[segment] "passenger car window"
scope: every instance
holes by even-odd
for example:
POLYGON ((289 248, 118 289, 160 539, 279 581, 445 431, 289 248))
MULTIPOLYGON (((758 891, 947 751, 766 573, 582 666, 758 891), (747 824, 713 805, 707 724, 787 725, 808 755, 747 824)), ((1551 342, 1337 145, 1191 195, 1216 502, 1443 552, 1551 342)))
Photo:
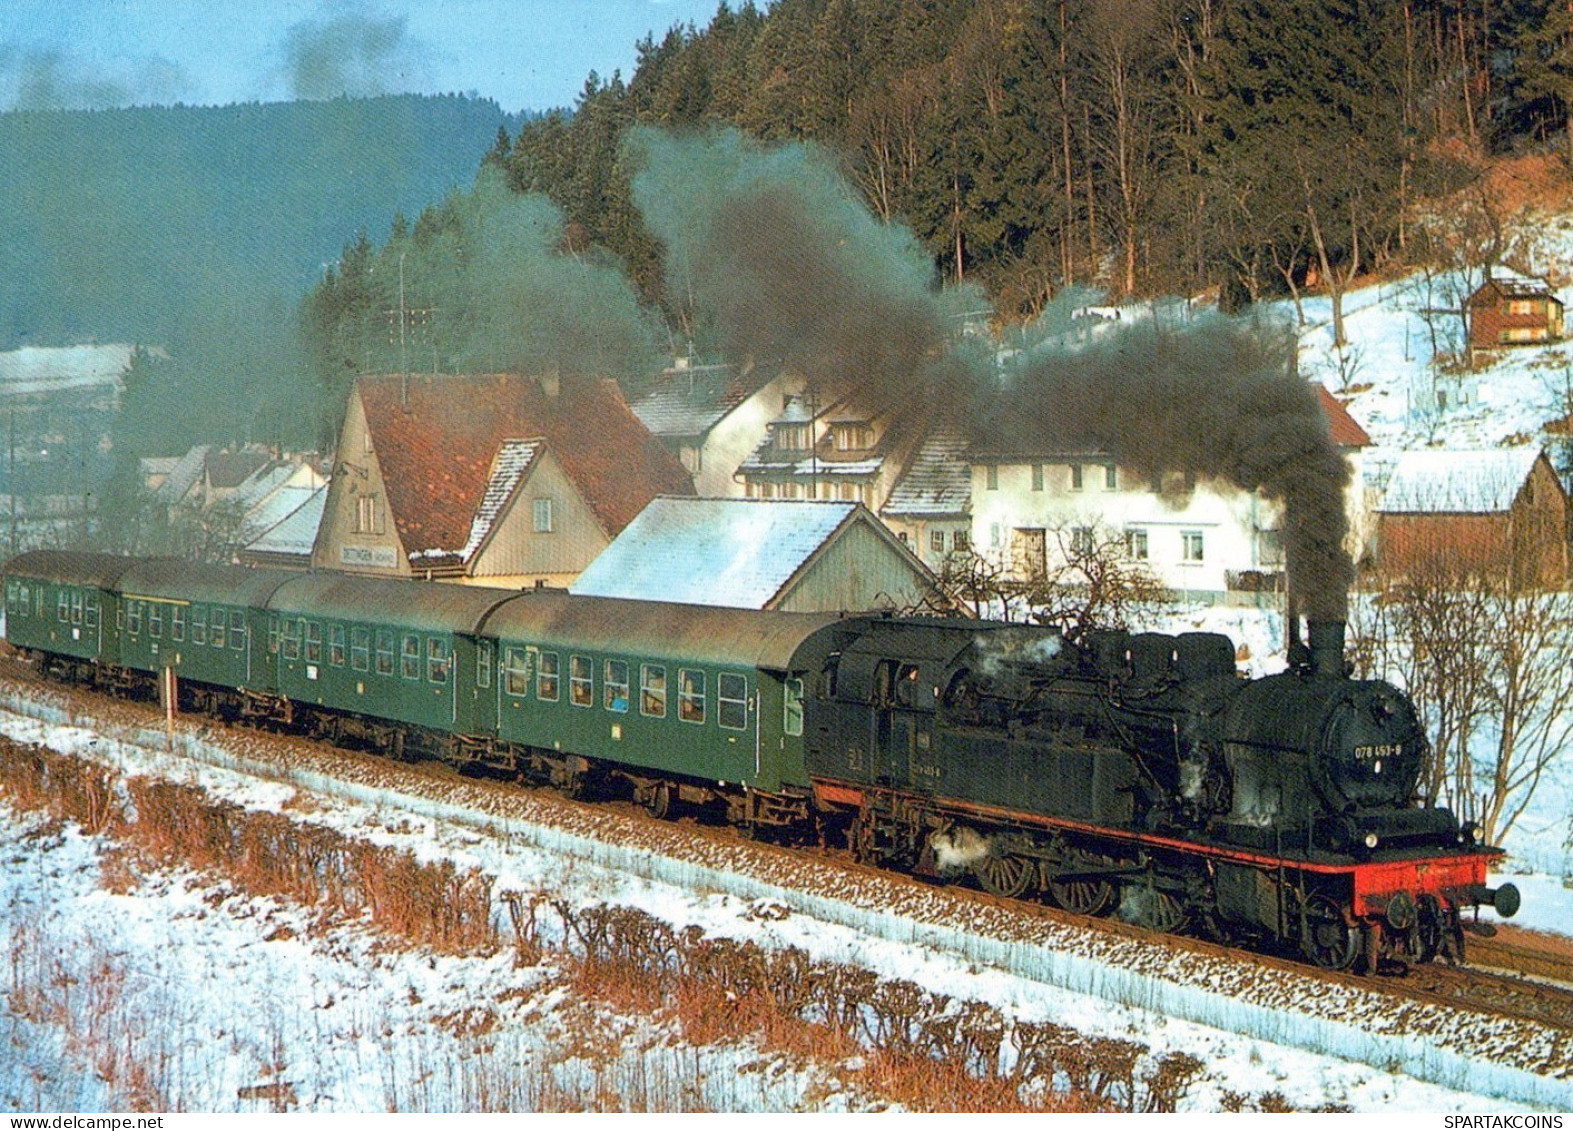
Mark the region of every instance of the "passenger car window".
POLYGON ((346 661, 346 632, 344 626, 339 624, 331 624, 329 628, 328 653, 330 665, 343 667, 346 661))
POLYGON ((570 701, 574 706, 588 707, 593 704, 593 670, 590 658, 575 655, 570 657, 570 701))
POLYGON ((784 682, 784 714, 783 727, 787 735, 798 736, 803 734, 804 717, 803 704, 803 681, 799 679, 789 679, 784 682))
POLYGON ((747 682, 745 676, 729 673, 723 673, 718 676, 717 690, 718 708, 718 725, 724 729, 743 730, 747 728, 748 713, 747 706, 747 682))
POLYGON ((703 723, 705 718, 705 676, 703 672, 679 669, 679 718, 683 721, 695 723, 703 723))
POLYGON ((447 682, 450 666, 450 646, 446 640, 435 637, 427 637, 427 678, 429 682, 441 684, 447 682))
POLYGON ((368 629, 361 627, 353 627, 350 634, 350 662, 353 669, 359 671, 368 671, 370 664, 370 633, 368 629))
POLYGON ((394 648, 393 635, 390 630, 378 629, 375 636, 376 652, 376 673, 380 675, 392 675, 394 671, 394 648))
POLYGON ((560 696, 559 675, 559 655, 554 652, 540 652, 539 657, 539 672, 537 678, 537 695, 540 700, 554 702, 558 701, 560 696))
POLYGON ((420 638, 415 635, 405 635, 402 640, 401 653, 401 673, 405 679, 416 680, 420 679, 420 665, 421 659, 420 638))
POLYGON ((604 709, 616 712, 627 712, 629 705, 629 679, 627 662, 618 660, 606 660, 604 667, 604 709))
POLYGON ((667 709, 667 686, 664 666, 646 664, 641 667, 641 714, 652 717, 665 718, 667 709))
MULTIPOLYGON (((505 650, 503 668, 505 689, 509 695, 522 698, 528 695, 529 687, 529 653, 521 649, 510 648, 505 650)), ((555 686, 552 698, 555 698, 555 686)))

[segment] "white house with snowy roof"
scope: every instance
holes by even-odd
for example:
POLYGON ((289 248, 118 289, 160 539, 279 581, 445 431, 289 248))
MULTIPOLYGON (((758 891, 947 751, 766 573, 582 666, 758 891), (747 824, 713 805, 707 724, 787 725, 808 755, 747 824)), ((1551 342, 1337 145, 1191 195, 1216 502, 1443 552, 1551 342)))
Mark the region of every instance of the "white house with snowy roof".
POLYGON ((569 587, 574 594, 750 609, 798 611, 907 610, 934 598, 937 584, 934 574, 859 502, 696 498, 662 496, 652 501, 569 587))
POLYGON ((745 485, 736 475, 740 466, 756 448, 772 420, 781 413, 790 395, 802 391, 802 379, 779 373, 772 376, 721 364, 703 365, 682 358, 628 407, 650 432, 677 457, 692 478, 697 494, 710 497, 741 496, 745 485))

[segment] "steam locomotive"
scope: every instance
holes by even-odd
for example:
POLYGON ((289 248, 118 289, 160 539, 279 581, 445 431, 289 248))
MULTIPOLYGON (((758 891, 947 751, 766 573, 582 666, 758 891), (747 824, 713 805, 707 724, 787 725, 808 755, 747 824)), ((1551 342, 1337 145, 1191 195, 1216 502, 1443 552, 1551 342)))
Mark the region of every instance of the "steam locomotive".
POLYGON ((1500 853, 1446 809, 1421 807, 1414 794, 1428 746, 1411 702, 1390 683, 1349 679, 1341 623, 1313 621, 1284 673, 1250 681, 1237 675, 1233 644, 1222 634, 1093 633, 1073 642, 1046 628, 964 620, 776 613, 231 567, 41 550, 5 566, 6 639, 53 677, 144 695, 169 679, 182 707, 370 746, 395 757, 434 757, 550 784, 574 794, 621 790, 658 816, 704 809, 754 834, 849 847, 858 859, 946 881, 969 881, 998 896, 1047 900, 1085 916, 1114 914, 1138 924, 1296 952, 1329 969, 1463 959, 1465 929, 1490 930, 1467 913, 1485 904, 1510 917, 1520 902, 1514 886, 1487 887, 1488 866, 1500 853))

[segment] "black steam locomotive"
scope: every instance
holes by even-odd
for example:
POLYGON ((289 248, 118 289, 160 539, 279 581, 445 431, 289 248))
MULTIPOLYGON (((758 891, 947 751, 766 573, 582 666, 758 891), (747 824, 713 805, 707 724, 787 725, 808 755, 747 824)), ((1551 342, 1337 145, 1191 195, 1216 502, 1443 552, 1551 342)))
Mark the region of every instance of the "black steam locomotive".
POLYGON ((708 809, 751 831, 850 847, 861 859, 944 879, 969 878, 999 896, 1043 898, 1085 915, 1114 914, 1145 925, 1297 950, 1327 968, 1462 957, 1467 910, 1486 903, 1511 916, 1519 900, 1514 887, 1487 888, 1487 867, 1498 854, 1445 809, 1420 807, 1414 797, 1427 743, 1408 698, 1388 683, 1348 679, 1340 623, 1312 623, 1309 648, 1294 644, 1287 672, 1254 681, 1237 676, 1233 644, 1221 634, 1096 633, 1074 642, 1044 628, 961 620, 773 613, 252 569, 64 552, 36 552, 5 566, 6 638, 50 674, 118 690, 151 694, 168 671, 183 707, 371 745, 396 756, 431 755, 581 792, 618 788, 663 817, 683 806, 708 809))

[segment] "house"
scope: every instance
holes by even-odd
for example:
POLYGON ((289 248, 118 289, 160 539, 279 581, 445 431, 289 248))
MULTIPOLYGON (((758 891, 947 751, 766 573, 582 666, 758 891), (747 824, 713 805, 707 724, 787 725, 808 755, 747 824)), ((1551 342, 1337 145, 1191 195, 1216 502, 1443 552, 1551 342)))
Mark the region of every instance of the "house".
POLYGON ((850 400, 839 400, 822 407, 811 393, 788 398, 780 414, 770 421, 766 435, 737 471, 745 497, 764 499, 810 499, 856 501, 878 513, 903 474, 922 437, 918 429, 888 413, 869 413, 850 400))
POLYGON ((932 571, 941 571, 949 554, 967 551, 971 545, 972 523, 972 471, 967 459, 968 443, 963 433, 951 428, 937 427, 924 438, 908 467, 893 488, 879 515, 886 524, 932 571))
POLYGON ((737 476, 738 468, 758 445, 770 422, 781 413, 788 395, 801 389, 802 381, 779 373, 772 376, 751 368, 743 373, 729 365, 701 365, 682 359, 664 372, 656 383, 630 405, 635 416, 679 458, 693 480, 697 493, 707 497, 741 496, 745 489, 737 476))
POLYGON ((1543 450, 1531 446, 1477 450, 1431 449, 1404 452, 1395 464, 1377 511, 1379 558, 1384 568, 1405 577, 1431 571, 1441 576, 1498 575, 1510 568, 1515 582, 1560 585, 1566 581, 1568 565, 1568 496, 1543 450))
POLYGON ((359 379, 348 403, 323 518, 311 556, 314 567, 380 576, 414 576, 498 585, 567 584, 658 494, 691 495, 694 487, 681 464, 630 411, 615 382, 501 374, 439 377, 373 376, 359 379))
MULTIPOLYGON (((1175 474, 1154 485, 1144 473, 1119 464, 1102 444, 1082 436, 1058 435, 1036 428, 1013 430, 973 440, 966 453, 970 468, 971 546, 980 554, 1006 568, 1019 581, 1043 576, 1076 550, 1110 540, 1120 542, 1127 557, 1146 563, 1160 584, 1190 597, 1217 601, 1233 595, 1281 590, 1284 576, 1281 503, 1216 480, 1188 480, 1175 474)), ((1351 469, 1343 504, 1351 526, 1345 548, 1356 558, 1364 552, 1368 509, 1361 452, 1370 439, 1336 399, 1317 385, 1317 394, 1333 439, 1351 469)))
POLYGON ((767 610, 806 611, 854 611, 915 608, 938 593, 936 577, 859 502, 661 497, 653 501, 569 588, 576 594, 767 610))
POLYGON ((1523 344, 1540 343, 1559 340, 1563 332, 1563 304, 1546 280, 1499 270, 1489 275, 1483 284, 1466 299, 1470 353, 1523 344))

